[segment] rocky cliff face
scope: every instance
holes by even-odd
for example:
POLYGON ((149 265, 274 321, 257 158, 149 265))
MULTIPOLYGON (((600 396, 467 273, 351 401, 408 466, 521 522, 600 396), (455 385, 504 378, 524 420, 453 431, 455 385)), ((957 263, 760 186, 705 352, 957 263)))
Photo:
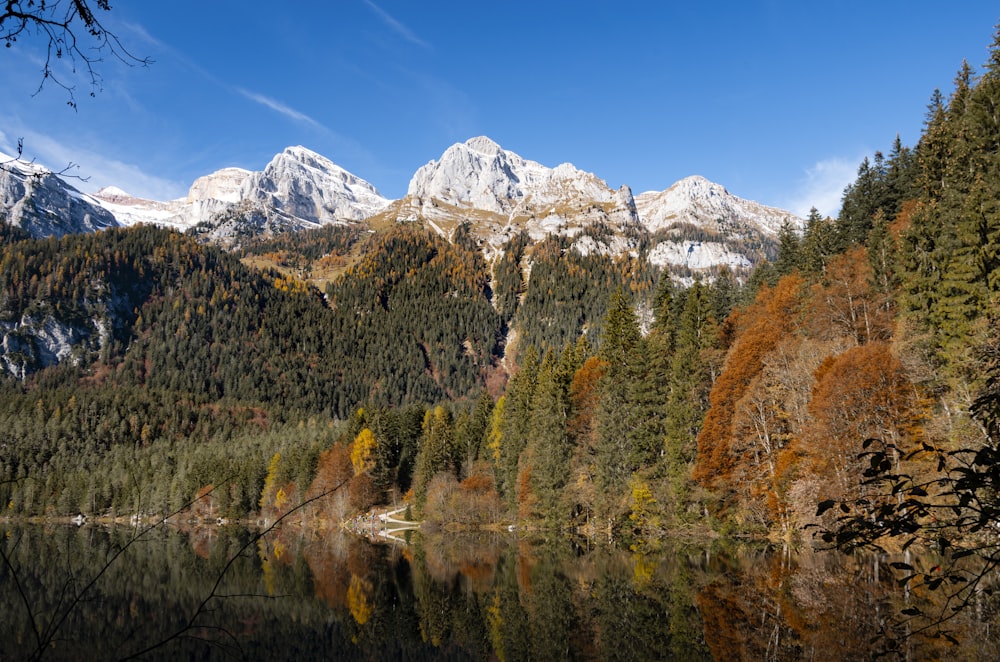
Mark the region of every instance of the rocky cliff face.
POLYGON ((388 213, 396 221, 424 221, 446 236, 456 224, 467 220, 473 222, 473 232, 482 239, 487 253, 494 252, 517 231, 524 230, 536 241, 550 234, 579 237, 580 251, 624 252, 634 248, 639 219, 629 187, 612 189, 595 175, 581 171, 570 164, 549 168, 504 149, 488 138, 481 136, 450 146, 440 158, 418 169, 411 180, 406 198, 392 207, 388 213), (610 228, 603 238, 581 237, 585 229, 598 226, 610 228))
POLYGON ((288 216, 316 224, 362 220, 382 210, 389 203, 372 185, 341 168, 325 157, 302 147, 289 147, 271 161, 262 172, 252 174, 240 191, 240 198, 255 200, 288 216))
POLYGON ((449 147, 439 160, 430 162, 415 172, 408 189, 408 196, 420 199, 436 199, 450 204, 503 214, 543 214, 547 208, 578 204, 582 200, 598 203, 630 202, 630 193, 627 200, 616 200, 618 194, 594 175, 579 170, 567 163, 550 169, 504 149, 487 137, 481 136, 449 147))
POLYGON ((186 198, 167 202, 150 201, 132 197, 117 189, 103 189, 94 196, 126 225, 142 222, 175 227, 183 230, 197 228, 197 233, 209 240, 216 240, 229 247, 238 243, 238 237, 253 234, 253 227, 264 233, 290 231, 329 223, 361 220, 383 209, 388 203, 371 184, 353 175, 320 155, 301 147, 290 147, 273 158, 263 171, 255 172, 237 168, 225 168, 197 179, 192 185, 186 198))
POLYGON ((784 222, 800 228, 803 222, 791 213, 732 196, 725 188, 700 177, 687 178, 660 192, 645 193, 634 199, 627 185, 615 190, 591 173, 585 173, 566 163, 551 169, 504 149, 484 136, 449 147, 442 156, 419 169, 410 182, 407 198, 393 206, 390 213, 396 220, 425 221, 446 235, 454 225, 468 219, 488 250, 496 250, 516 231, 524 229, 537 241, 552 233, 573 238, 573 248, 581 253, 636 254, 642 245, 647 246, 646 258, 657 266, 680 269, 686 274, 725 266, 745 270, 766 256, 760 248, 771 243, 784 222))
POLYGON ((51 236, 60 237, 67 234, 92 232, 119 225, 114 215, 102 207, 97 200, 82 193, 46 168, 0 155, 0 218, 5 218, 8 223, 21 228, 36 238, 51 236))
POLYGON ((598 177, 566 163, 551 168, 517 155, 483 136, 450 146, 439 159, 430 161, 413 175, 405 198, 390 203, 372 185, 305 147, 288 147, 257 173, 230 167, 196 179, 185 198, 165 202, 137 199, 118 189, 106 188, 94 195, 97 201, 60 182, 52 173, 28 176, 18 171, 2 173, 2 207, 14 224, 24 224, 36 236, 92 231, 115 224, 153 223, 192 231, 206 241, 233 248, 249 237, 274 234, 338 222, 368 222, 374 227, 397 222, 422 222, 448 238, 459 223, 470 222, 488 257, 495 255, 512 235, 525 230, 536 242, 553 233, 571 238, 573 248, 582 253, 641 254, 652 263, 690 275, 723 265, 745 270, 766 257, 783 223, 801 228, 802 221, 789 212, 735 197, 724 188, 701 177, 688 177, 663 190, 634 196, 627 185, 614 190, 598 177))
POLYGON ((635 198, 636 207, 645 227, 652 233, 686 223, 717 232, 731 232, 743 229, 751 229, 769 236, 776 236, 782 225, 787 222, 799 228, 803 222, 790 212, 739 198, 731 194, 722 186, 699 176, 692 176, 681 180, 664 191, 643 193, 635 198))

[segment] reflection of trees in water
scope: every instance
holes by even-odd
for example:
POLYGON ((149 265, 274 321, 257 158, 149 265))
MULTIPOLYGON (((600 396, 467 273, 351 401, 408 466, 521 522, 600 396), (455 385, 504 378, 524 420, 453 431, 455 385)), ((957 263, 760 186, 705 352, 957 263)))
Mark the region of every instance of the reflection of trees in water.
MULTIPOLYGON (((917 598, 898 583, 888 571, 888 559, 865 555, 849 556, 805 551, 796 554, 741 550, 713 556, 704 569, 707 582, 698 592, 697 606, 705 624, 706 641, 715 659, 737 660, 792 659, 831 660, 868 660, 881 648, 879 634, 891 616, 917 598)), ((994 659, 996 639, 988 647, 990 622, 978 622, 972 615, 963 617, 961 659, 994 659)), ((934 659, 957 652, 946 641, 911 639, 899 656, 904 659, 934 659)))
MULTIPOLYGON (((927 600, 934 596, 907 595, 873 558, 809 553, 791 555, 764 549, 679 547, 655 555, 576 546, 561 538, 545 542, 515 541, 502 534, 416 536, 418 543, 406 548, 371 545, 361 539, 332 532, 317 534, 290 527, 247 552, 233 564, 194 633, 208 640, 182 639, 159 651, 164 658, 223 655, 222 644, 252 659, 301 657, 352 659, 533 659, 634 660, 670 658, 744 660, 867 659, 881 619, 897 611, 904 600, 927 600)), ((172 632, 207 594, 230 557, 250 539, 250 532, 224 528, 212 532, 160 531, 119 558, 67 622, 51 657, 101 659, 124 656, 172 632)), ((127 533, 91 529, 28 527, 1 532, 0 541, 11 556, 34 617, 42 621, 65 600, 67 583, 88 580, 127 533)), ((29 619, 6 570, 0 573, 0 659, 17 659, 31 649, 29 619)), ((970 612, 959 630, 966 659, 989 659, 996 642, 970 612)), ((944 642, 913 642, 910 653, 915 659, 948 655, 944 642)))

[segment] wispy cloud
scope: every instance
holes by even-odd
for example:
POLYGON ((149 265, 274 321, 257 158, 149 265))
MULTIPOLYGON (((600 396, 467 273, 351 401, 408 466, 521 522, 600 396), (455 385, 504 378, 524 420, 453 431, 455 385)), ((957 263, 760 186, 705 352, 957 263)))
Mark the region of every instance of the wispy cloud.
POLYGON ((781 205, 803 218, 809 214, 810 209, 814 207, 824 216, 836 217, 839 213, 844 189, 855 180, 858 165, 864 156, 860 155, 856 158, 834 157, 820 161, 806 170, 794 193, 781 205))
POLYGON ((370 0, 365 0, 365 2, 389 28, 396 32, 407 41, 423 48, 431 49, 431 45, 418 37, 414 32, 405 25, 396 19, 370 0))
POLYGON ((221 79, 179 50, 161 41, 150 33, 142 25, 130 23, 127 27, 143 39, 162 51, 170 58, 187 67, 220 89, 236 93, 245 98, 270 109, 282 115, 287 118, 319 130, 329 135, 335 135, 332 131, 315 119, 279 100, 232 84, 221 79))
POLYGON ((237 88, 238 92, 245 97, 253 101, 279 113, 290 119, 303 123, 322 130, 328 131, 322 124, 304 113, 298 111, 279 101, 263 95, 246 90, 242 88, 237 88))
MULTIPOLYGON (((80 181, 70 181, 75 187, 87 192, 93 192, 105 186, 115 185, 136 196, 157 200, 168 200, 183 196, 187 191, 188 185, 145 173, 139 166, 123 162, 96 151, 68 144, 64 141, 19 127, 16 134, 23 138, 24 150, 22 157, 55 171, 66 170, 65 175, 80 177, 80 181)), ((0 152, 16 153, 16 141, 0 130, 0 152)))

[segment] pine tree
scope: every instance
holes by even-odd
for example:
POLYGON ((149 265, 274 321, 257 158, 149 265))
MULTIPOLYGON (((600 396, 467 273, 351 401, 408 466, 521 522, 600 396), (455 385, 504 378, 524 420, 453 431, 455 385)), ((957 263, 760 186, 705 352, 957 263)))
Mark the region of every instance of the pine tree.
POLYGON ((835 252, 836 242, 836 231, 830 219, 824 219, 816 208, 812 207, 808 216, 807 216, 800 248, 800 263, 803 273, 812 278, 817 278, 823 273, 827 260, 835 252))
POLYGON ((427 411, 424 418, 419 452, 416 459, 413 483, 415 502, 418 509, 422 509, 426 502, 427 488, 431 480, 440 472, 448 470, 454 471, 453 459, 454 455, 454 433, 451 413, 444 406, 438 406, 427 411))
POLYGON ((785 275, 801 267, 801 242, 797 231, 787 219, 782 224, 778 234, 778 254, 775 263, 775 269, 779 275, 785 275))
POLYGON ((518 371, 510 380, 504 397, 503 416, 500 434, 497 464, 497 478, 498 490, 512 508, 516 505, 518 468, 521 454, 527 446, 530 434, 531 408, 538 379, 538 354, 532 346, 525 351, 518 371))
POLYGON ((683 507, 687 492, 691 468, 697 449, 697 438, 708 404, 709 375, 704 358, 705 352, 715 341, 715 321, 712 315, 707 289, 696 282, 686 293, 684 310, 678 324, 677 345, 670 366, 670 385, 666 411, 665 464, 674 508, 678 510, 683 507))
POLYGON ((598 355, 606 363, 606 371, 601 383, 601 396, 596 413, 597 429, 595 476, 600 501, 597 505, 600 513, 612 518, 617 514, 624 488, 636 466, 636 454, 643 449, 637 448, 635 439, 636 405, 633 399, 633 384, 642 366, 643 356, 640 345, 642 340, 637 320, 623 292, 619 289, 611 299, 598 355))
POLYGON ((565 515, 559 508, 561 492, 569 478, 569 460, 572 449, 568 428, 570 413, 569 387, 572 374, 572 359, 568 347, 559 360, 549 351, 539 369, 537 384, 532 401, 531 416, 531 435, 526 452, 522 457, 522 464, 527 463, 531 468, 521 466, 522 470, 529 469, 531 487, 538 501, 538 510, 545 519, 551 522, 565 521, 565 515))

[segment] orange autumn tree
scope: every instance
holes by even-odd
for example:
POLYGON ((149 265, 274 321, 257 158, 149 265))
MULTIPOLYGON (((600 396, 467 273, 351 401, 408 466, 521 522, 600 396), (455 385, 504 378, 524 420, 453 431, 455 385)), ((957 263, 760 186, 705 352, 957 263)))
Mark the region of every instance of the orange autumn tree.
POLYGON ((814 337, 821 339, 848 338, 855 344, 889 340, 892 335, 892 314, 894 309, 888 290, 880 290, 871 286, 876 280, 865 247, 857 246, 842 254, 831 258, 819 282, 812 286, 807 326, 807 332, 814 337))
POLYGON ((739 507, 739 519, 746 524, 771 528, 777 526, 784 535, 790 533, 794 526, 787 508, 788 468, 795 458, 789 452, 809 420, 808 406, 816 369, 837 344, 817 341, 795 334, 785 336, 763 360, 763 368, 751 381, 742 397, 736 402, 733 416, 731 453, 741 459, 735 465, 730 481, 735 502, 739 507))
MULTIPOLYGON (((698 448, 692 477, 707 488, 723 491, 731 490, 730 482, 738 458, 731 452, 734 436, 733 425, 738 403, 744 396, 758 374, 762 371, 766 357, 798 323, 805 282, 798 274, 792 274, 782 278, 774 288, 763 287, 753 304, 744 312, 733 315, 727 323, 734 327, 731 335, 734 339, 728 353, 721 373, 715 382, 709 396, 710 407, 698 438, 698 448)), ((727 495, 722 495, 724 501, 728 500, 727 495)))
POLYGON ((344 443, 338 442, 320 454, 317 462, 315 476, 306 495, 307 499, 328 493, 327 496, 310 506, 310 512, 312 516, 334 521, 342 520, 349 512, 349 490, 346 486, 353 476, 352 464, 349 449, 344 443))
POLYGON ((904 368, 887 343, 877 342, 851 348, 837 356, 828 358, 816 372, 816 382, 809 408, 812 416, 812 424, 802 440, 802 452, 808 463, 808 468, 819 476, 825 492, 820 498, 838 498, 864 495, 861 480, 866 461, 859 457, 865 439, 875 438, 904 449, 912 446, 923 436, 920 403, 916 389, 907 377, 904 368))

